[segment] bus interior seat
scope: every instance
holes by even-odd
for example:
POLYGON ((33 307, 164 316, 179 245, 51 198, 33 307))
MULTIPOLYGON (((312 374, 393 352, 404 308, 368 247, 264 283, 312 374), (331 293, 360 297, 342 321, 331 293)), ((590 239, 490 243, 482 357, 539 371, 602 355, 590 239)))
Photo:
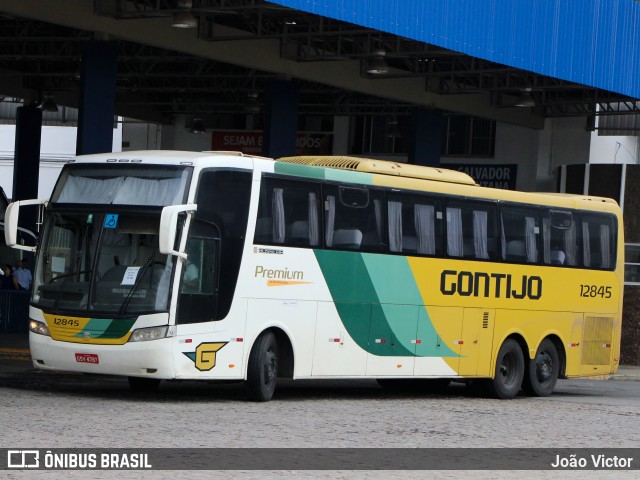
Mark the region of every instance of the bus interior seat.
POLYGON ((551 250, 550 253, 550 260, 552 265, 564 265, 566 256, 564 252, 560 250, 551 250))
POLYGON ((489 237, 488 239, 487 237, 487 250, 489 257, 490 258, 494 258, 497 248, 497 243, 498 245, 497 239, 493 237, 489 237))
POLYGON ((291 225, 290 232, 291 239, 296 243, 300 243, 309 244, 309 222, 305 220, 294 221, 291 225))
POLYGON ((474 239, 466 238, 463 241, 463 256, 466 257, 474 257, 476 256, 474 243, 473 240, 474 239))
POLYGON ((416 252, 417 250, 417 240, 416 236, 411 236, 407 235, 409 236, 403 236, 402 239, 402 250, 405 251, 416 252))
POLYGON ((361 231, 357 229, 340 229, 335 231, 333 239, 333 247, 339 247, 355 249, 359 249, 362 241, 363 235, 361 231))
POLYGON ((525 246, 525 242, 521 240, 512 240, 507 242, 506 249, 506 259, 513 261, 519 261, 523 262, 527 260, 526 250, 525 246))
POLYGON ((272 226, 272 219, 269 217, 265 217, 263 218, 258 218, 256 222, 255 235, 255 240, 259 242, 271 242, 273 237, 272 226))
POLYGON ((380 240, 378 233, 374 230, 375 231, 367 231, 367 233, 363 235, 363 238, 361 242, 362 245, 370 247, 379 248, 382 243, 380 240))

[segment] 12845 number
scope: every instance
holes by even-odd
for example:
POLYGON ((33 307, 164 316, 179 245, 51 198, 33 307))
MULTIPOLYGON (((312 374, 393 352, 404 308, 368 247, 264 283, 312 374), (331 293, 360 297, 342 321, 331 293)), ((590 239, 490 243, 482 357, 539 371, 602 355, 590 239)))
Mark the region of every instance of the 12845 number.
POLYGON ((580 296, 582 297, 593 298, 597 297, 604 298, 611 298, 612 294, 612 288, 613 287, 609 286, 583 284, 579 286, 581 289, 580 296))

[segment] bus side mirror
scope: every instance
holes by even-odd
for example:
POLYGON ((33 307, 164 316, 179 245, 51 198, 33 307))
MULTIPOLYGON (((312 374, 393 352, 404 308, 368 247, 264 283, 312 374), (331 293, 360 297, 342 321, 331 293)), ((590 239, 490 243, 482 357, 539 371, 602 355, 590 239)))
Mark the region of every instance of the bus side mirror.
POLYGON ((26 246, 18 244, 17 239, 19 212, 21 206, 36 205, 42 205, 46 207, 48 200, 32 199, 34 200, 24 200, 11 203, 6 209, 4 223, 4 232, 6 245, 13 248, 33 252, 37 251, 35 246, 26 246))
POLYGON ((182 258, 186 259, 187 255, 186 253, 174 250, 175 239, 176 237, 178 217, 181 212, 191 213, 197 210, 197 204, 187 204, 185 205, 177 205, 164 207, 161 214, 159 233, 159 249, 160 253, 173 255, 182 258))

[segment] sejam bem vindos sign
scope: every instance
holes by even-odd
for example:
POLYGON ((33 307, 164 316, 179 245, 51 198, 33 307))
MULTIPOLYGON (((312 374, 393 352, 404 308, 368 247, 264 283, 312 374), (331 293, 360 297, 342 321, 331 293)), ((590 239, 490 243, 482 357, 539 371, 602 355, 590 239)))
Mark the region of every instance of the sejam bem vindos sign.
MULTIPOLYGON (((256 155, 263 155, 262 149, 263 143, 263 135, 262 131, 220 130, 212 132, 212 151, 239 151, 245 154, 256 155)), ((296 155, 331 155, 332 149, 332 134, 328 133, 314 132, 297 132, 296 149, 296 155)))

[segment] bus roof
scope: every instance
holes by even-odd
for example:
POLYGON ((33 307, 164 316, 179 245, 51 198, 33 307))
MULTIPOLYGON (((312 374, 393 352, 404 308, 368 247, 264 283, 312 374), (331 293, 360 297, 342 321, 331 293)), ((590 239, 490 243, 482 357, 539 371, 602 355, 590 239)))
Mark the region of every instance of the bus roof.
POLYGON ((178 165, 187 162, 196 162, 199 160, 211 159, 213 157, 243 157, 251 159, 260 159, 271 160, 263 157, 252 155, 246 155, 240 152, 232 151, 205 151, 201 152, 189 151, 167 150, 141 150, 139 151, 133 151, 117 152, 82 155, 76 157, 66 163, 139 163, 172 164, 178 165))
POLYGON ((423 166, 380 160, 346 156, 294 156, 278 158, 276 161, 297 164, 349 170, 427 180, 469 185, 477 185, 473 178, 464 173, 448 169, 423 166))
MULTIPOLYGON (((443 168, 429 167, 382 160, 345 156, 293 156, 279 158, 274 161, 284 164, 331 169, 342 171, 347 175, 370 174, 379 179, 378 185, 415 190, 423 190, 482 198, 489 198, 498 200, 600 210, 616 211, 620 208, 614 199, 594 196, 548 192, 528 192, 504 190, 479 186, 470 176, 462 172, 443 168)), ((265 168, 257 165, 273 164, 274 159, 232 151, 205 151, 201 152, 164 150, 149 150, 106 153, 79 156, 66 163, 123 164, 129 163, 167 165, 191 164, 202 167, 210 165, 211 159, 238 159, 232 163, 238 168, 265 168)), ((360 179, 344 177, 346 181, 357 181, 360 179)), ((306 176, 307 173, 297 172, 296 175, 306 176)))
POLYGON ((617 202, 609 198, 585 195, 548 192, 528 192, 499 189, 479 186, 468 174, 448 169, 405 164, 381 160, 344 156, 298 156, 280 158, 275 161, 287 164, 333 169, 352 172, 368 173, 379 179, 373 182, 378 185, 413 190, 428 191, 495 200, 570 208, 583 208, 602 211, 620 211, 617 202))

